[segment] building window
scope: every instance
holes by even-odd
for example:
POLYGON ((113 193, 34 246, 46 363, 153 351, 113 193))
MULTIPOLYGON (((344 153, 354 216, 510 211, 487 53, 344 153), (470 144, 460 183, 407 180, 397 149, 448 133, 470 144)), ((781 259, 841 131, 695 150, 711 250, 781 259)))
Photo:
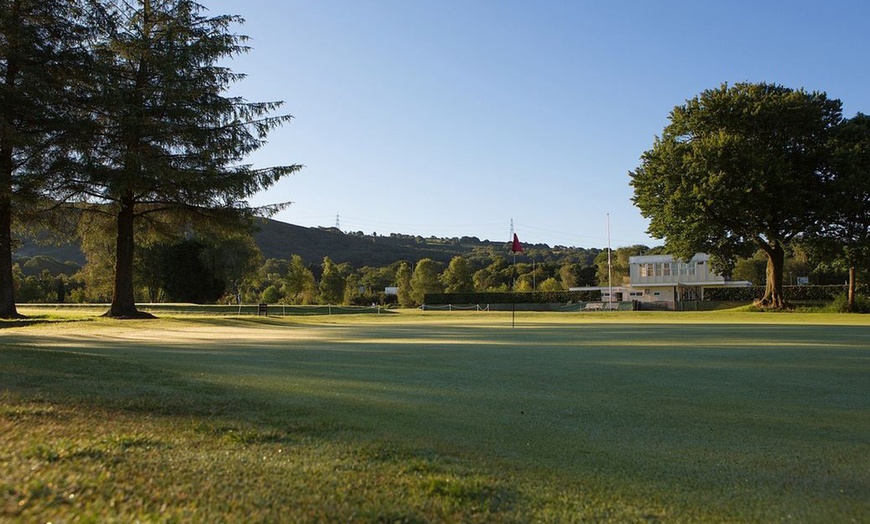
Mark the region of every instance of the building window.
POLYGON ((653 268, 653 264, 644 263, 640 265, 639 269, 640 271, 640 277, 646 278, 653 276, 654 271, 653 268))
POLYGON ((662 263, 662 276, 670 276, 671 274, 671 263, 665 262, 667 263, 662 263))

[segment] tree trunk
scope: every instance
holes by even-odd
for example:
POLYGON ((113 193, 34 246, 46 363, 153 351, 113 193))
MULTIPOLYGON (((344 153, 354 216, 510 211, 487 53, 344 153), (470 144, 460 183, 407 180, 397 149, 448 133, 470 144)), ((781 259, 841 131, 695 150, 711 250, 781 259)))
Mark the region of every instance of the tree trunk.
MULTIPOLYGON (((10 319, 24 317, 17 312, 15 301, 14 284, 12 269, 12 236, 11 232, 13 197, 13 173, 14 169, 13 156, 13 135, 16 131, 16 119, 17 113, 13 104, 5 103, 2 114, 2 123, 0 123, 0 318, 10 319)), ((19 90, 17 85, 20 69, 20 61, 14 57, 21 54, 20 46, 16 45, 14 36, 5 35, 5 75, 2 80, 4 88, 13 95, 19 90)), ((20 22, 20 6, 17 2, 10 6, 7 2, 5 9, 10 9, 11 21, 20 22)))
POLYGON ((123 196, 120 202, 120 209, 117 216, 117 232, 115 274, 112 302, 109 311, 103 316, 122 319, 145 318, 154 318, 150 314, 138 311, 135 304, 133 271, 134 259, 134 198, 132 194, 123 196))
POLYGON ((849 268, 848 292, 847 299, 847 308, 848 312, 855 312, 855 301, 856 279, 856 267, 854 263, 850 263, 849 268))
POLYGON ((761 246, 766 253, 768 257, 766 273, 766 280, 765 293, 762 299, 755 304, 765 308, 776 309, 783 309, 789 307, 784 297, 783 290, 784 262, 785 254, 782 246, 779 242, 775 241, 761 246))
POLYGON ((10 319, 23 317, 17 312, 14 295, 14 285, 12 267, 11 205, 11 197, 4 192, 11 191, 11 185, 4 180, 4 184, 1 190, 4 194, 0 198, 0 318, 10 319))

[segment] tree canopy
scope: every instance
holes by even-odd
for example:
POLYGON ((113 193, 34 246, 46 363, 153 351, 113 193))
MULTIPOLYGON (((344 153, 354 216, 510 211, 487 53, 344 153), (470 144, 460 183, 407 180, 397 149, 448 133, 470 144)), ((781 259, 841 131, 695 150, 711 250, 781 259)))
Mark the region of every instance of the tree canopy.
POLYGON ((634 191, 633 202, 650 221, 648 232, 654 237, 665 239, 666 251, 687 259, 697 252, 707 252, 714 256, 720 269, 728 269, 737 257, 749 257, 757 247, 768 256, 765 294, 759 304, 776 308, 785 306, 782 290, 785 245, 819 220, 821 211, 816 201, 822 192, 828 169, 828 144, 831 132, 841 122, 841 102, 823 94, 764 83, 740 83, 707 90, 673 110, 661 137, 655 139, 653 147, 642 155, 641 165, 629 175, 634 191))
POLYGON ((80 145, 78 175, 67 180, 66 189, 79 195, 88 210, 111 214, 115 219, 115 281, 108 317, 137 317, 133 291, 134 223, 147 217, 149 224, 158 224, 169 216, 197 222, 207 220, 217 227, 239 222, 251 213, 247 198, 301 167, 294 165, 257 169, 242 163, 245 157, 262 146, 269 131, 291 120, 289 115, 272 116, 282 102, 251 102, 226 94, 230 86, 243 77, 222 65, 223 61, 248 50, 245 37, 231 32, 230 26, 243 21, 234 15, 206 16, 204 7, 191 0, 140 0, 120 2, 105 1, 106 22, 93 49, 96 65, 92 72, 91 96, 87 110, 90 117, 90 139, 80 145))
POLYGON ((829 241, 844 259, 849 269, 848 302, 848 309, 853 310, 855 306, 856 275, 858 267, 870 257, 870 116, 859 113, 854 117, 845 121, 837 128, 832 141, 833 175, 825 199, 831 214, 829 219, 821 227, 822 237, 829 241))
POLYGON ((426 294, 443 292, 443 287, 440 280, 441 268, 438 263, 429 258, 425 258, 418 261, 414 269, 410 279, 411 297, 415 304, 419 305, 424 303, 424 298, 426 294))
POLYGON ((13 226, 52 192, 59 198, 54 178, 58 173, 60 161, 67 153, 71 137, 77 129, 75 114, 71 107, 78 97, 88 55, 82 49, 90 33, 85 24, 88 3, 53 0, 0 0, 0 317, 9 318, 19 316, 16 309, 12 276, 13 226))
POLYGON ((464 293, 473 291, 474 287, 472 266, 465 257, 457 256, 452 258, 446 270, 442 275, 442 282, 447 293, 464 293))

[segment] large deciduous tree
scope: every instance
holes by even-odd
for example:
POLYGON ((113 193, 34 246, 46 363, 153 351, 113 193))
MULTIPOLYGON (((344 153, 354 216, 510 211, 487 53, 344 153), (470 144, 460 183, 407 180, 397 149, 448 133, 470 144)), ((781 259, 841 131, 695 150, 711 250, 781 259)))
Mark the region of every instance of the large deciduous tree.
POLYGON ((447 293, 468 293, 474 291, 474 286, 473 277, 474 271, 469 261, 465 258, 461 256, 455 256, 450 261, 448 267, 441 276, 442 282, 447 293))
POLYGON ((399 266, 396 273, 396 284, 398 291, 397 301, 403 307, 412 307, 414 304, 412 285, 412 270, 409 263, 406 261, 402 261, 399 266))
POLYGON ((13 225, 25 212, 34 210, 50 189, 61 157, 66 153, 66 143, 76 126, 70 106, 75 97, 87 55, 84 45, 89 32, 83 21, 90 3, 56 0, 0 0, 0 318, 20 317, 16 309, 12 273, 13 225))
POLYGON ((647 245, 637 245, 620 247, 613 251, 609 256, 606 250, 599 253, 596 257, 594 261, 596 268, 596 278, 599 286, 606 286, 610 284, 617 286, 622 286, 627 284, 629 280, 630 257, 635 256, 649 254, 650 249, 647 245))
POLYGON ((653 148, 643 154, 641 166, 630 174, 634 193, 633 202, 650 221, 648 232, 654 237, 665 239, 665 247, 672 254, 686 258, 701 250, 714 255, 720 268, 725 268, 737 258, 749 256, 759 247, 767 254, 766 290, 758 305, 773 308, 786 307, 782 291, 785 245, 794 237, 808 230, 820 219, 821 207, 818 202, 826 176, 827 147, 831 131, 841 122, 841 102, 822 93, 796 90, 773 84, 740 83, 708 90, 673 110, 661 137, 655 139, 653 148))
POLYGON ((293 254, 291 258, 287 273, 284 278, 284 284, 283 284, 285 295, 293 304, 311 304, 316 300, 317 290, 317 285, 313 273, 304 263, 302 258, 298 255, 293 254))
POLYGON ((425 294, 434 294, 443 293, 443 288, 440 279, 441 268, 437 262, 429 258, 425 258, 418 261, 413 271, 410 281, 411 293, 411 297, 415 304, 420 305, 424 304, 425 294))
POLYGON ((832 143, 833 167, 833 175, 826 198, 831 210, 831 218, 823 224, 822 230, 825 237, 836 245, 847 265, 849 272, 848 295, 847 305, 850 311, 855 310, 855 297, 857 276, 857 269, 870 258, 870 116, 859 113, 856 116, 843 122, 836 130, 832 143))
POLYGON ((320 297, 324 304, 338 304, 342 303, 346 281, 345 277, 338 266, 327 256, 323 258, 322 267, 322 272, 319 286, 320 297))
POLYGON ((68 188, 84 196, 90 210, 109 213, 114 217, 115 243, 114 283, 111 306, 106 316, 122 318, 140 317, 134 298, 134 224, 144 217, 158 223, 163 217, 184 215, 193 221, 211 219, 216 226, 238 221, 251 213, 247 198, 300 168, 296 165, 256 169, 242 163, 245 157, 262 146, 269 131, 289 121, 290 115, 272 116, 282 102, 253 103, 226 93, 242 76, 222 65, 226 60, 248 50, 245 37, 230 32, 230 26, 243 21, 238 16, 207 16, 205 8, 193 0, 105 0, 107 18, 102 39, 95 47, 97 66, 93 73, 94 86, 89 109, 92 116, 91 140, 82 146, 80 175, 71 181, 68 188))

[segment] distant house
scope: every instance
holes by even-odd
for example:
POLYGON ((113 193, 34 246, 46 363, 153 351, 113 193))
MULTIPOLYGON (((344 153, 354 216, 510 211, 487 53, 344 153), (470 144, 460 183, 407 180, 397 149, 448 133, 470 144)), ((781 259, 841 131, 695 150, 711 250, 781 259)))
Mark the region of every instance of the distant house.
POLYGON ((710 267, 708 254, 698 253, 687 261, 676 259, 670 255, 633 256, 629 258, 629 285, 591 288, 572 288, 572 290, 582 290, 594 289, 602 291, 602 302, 638 301, 643 302, 674 302, 703 300, 705 289, 721 287, 749 287, 753 283, 746 281, 732 281, 717 273, 710 267))

